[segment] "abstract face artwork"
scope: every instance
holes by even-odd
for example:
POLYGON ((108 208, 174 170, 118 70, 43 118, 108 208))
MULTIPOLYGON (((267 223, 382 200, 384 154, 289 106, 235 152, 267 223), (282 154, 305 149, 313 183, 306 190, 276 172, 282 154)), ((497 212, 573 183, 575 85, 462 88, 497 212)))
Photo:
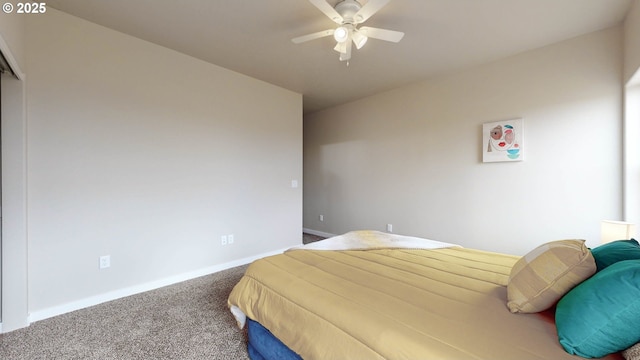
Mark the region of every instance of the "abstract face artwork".
POLYGON ((514 119, 514 120, 494 122, 483 124, 483 162, 510 161, 523 161, 523 119, 514 119))

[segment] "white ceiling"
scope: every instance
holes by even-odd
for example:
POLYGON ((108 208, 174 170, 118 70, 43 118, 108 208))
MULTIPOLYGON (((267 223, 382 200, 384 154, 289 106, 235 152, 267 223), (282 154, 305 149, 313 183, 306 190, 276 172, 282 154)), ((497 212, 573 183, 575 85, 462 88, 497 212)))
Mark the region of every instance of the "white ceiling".
MULTIPOLYGON (((405 37, 397 44, 371 39, 361 50, 354 50, 349 66, 338 60, 338 53, 332 50, 335 41, 328 37, 297 45, 290 42, 291 38, 335 27, 334 23, 306 0, 48 0, 46 5, 102 25, 247 75, 303 94, 305 114, 448 72, 505 57, 622 23, 632 0, 393 0, 367 21, 366 25, 405 32, 405 37)), ((332 6, 339 0, 327 0, 332 6)))

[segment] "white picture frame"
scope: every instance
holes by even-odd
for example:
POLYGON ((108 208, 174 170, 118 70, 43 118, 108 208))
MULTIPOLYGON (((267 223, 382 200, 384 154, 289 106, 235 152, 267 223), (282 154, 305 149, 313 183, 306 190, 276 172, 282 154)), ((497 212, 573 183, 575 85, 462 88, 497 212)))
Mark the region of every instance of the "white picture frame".
POLYGON ((508 120, 491 122, 482 124, 482 137, 483 141, 482 146, 483 162, 506 162, 523 161, 525 153, 524 140, 524 122, 522 118, 508 120))

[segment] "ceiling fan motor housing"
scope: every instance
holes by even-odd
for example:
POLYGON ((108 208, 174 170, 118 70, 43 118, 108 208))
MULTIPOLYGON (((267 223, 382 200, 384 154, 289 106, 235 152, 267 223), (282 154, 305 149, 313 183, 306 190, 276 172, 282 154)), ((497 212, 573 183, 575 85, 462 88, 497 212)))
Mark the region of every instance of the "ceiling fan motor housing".
POLYGON ((344 0, 338 3, 337 3, 334 9, 341 15, 344 20, 343 24, 350 24, 359 23, 358 19, 354 19, 354 17, 358 11, 363 7, 358 1, 354 0, 344 0))

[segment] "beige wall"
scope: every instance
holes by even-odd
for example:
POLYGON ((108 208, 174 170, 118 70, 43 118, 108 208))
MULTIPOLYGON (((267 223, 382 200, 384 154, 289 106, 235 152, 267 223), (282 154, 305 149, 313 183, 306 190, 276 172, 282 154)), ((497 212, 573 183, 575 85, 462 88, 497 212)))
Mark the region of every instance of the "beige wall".
MULTIPOLYGON (((15 60, 15 64, 10 65, 15 65, 22 70, 25 62, 24 39, 25 16, 17 16, 14 14, 7 14, 3 11, 0 11, 0 44, 6 45, 7 49, 2 49, 0 45, 0 50, 7 51, 11 54, 4 54, 9 56, 12 58, 6 60, 15 60)), ((12 0, 11 2, 15 4, 12 0)))
POLYGON ((640 224, 640 146, 637 140, 640 136, 640 83, 625 87, 625 116, 624 137, 625 143, 624 150, 624 216, 620 219, 637 224, 640 224))
POLYGON ((83 299, 95 299, 101 295, 198 272, 226 263, 299 244, 302 228, 302 190, 291 186, 292 180, 302 180, 302 99, 300 95, 50 9, 44 15, 29 17, 27 25, 28 144, 29 301, 32 318, 39 319, 83 305, 83 299), (111 268, 99 271, 98 260, 101 255, 111 255, 111 268), (236 243, 222 247, 220 237, 234 233, 236 243))
POLYGON ((640 84, 640 75, 638 71, 640 68, 640 0, 634 0, 625 20, 624 27, 624 79, 625 83, 629 82, 635 74, 636 76, 635 81, 640 84))
POLYGON ((335 234, 357 229, 384 230, 386 224, 393 224, 394 232, 457 243, 470 247, 522 254, 541 243, 560 238, 585 238, 591 246, 598 244, 600 220, 621 217, 621 122, 622 32, 620 27, 594 33, 455 74, 419 83, 306 116, 304 126, 304 228, 335 234), (482 123, 520 117, 524 119, 526 160, 514 163, 481 163, 482 123), (322 213, 324 222, 317 220, 322 213))
POLYGON ((640 0, 635 0, 625 20, 624 27, 624 68, 625 96, 624 105, 625 109, 624 142, 624 215, 623 220, 639 224, 640 222, 640 147, 637 140, 640 136, 640 0))

